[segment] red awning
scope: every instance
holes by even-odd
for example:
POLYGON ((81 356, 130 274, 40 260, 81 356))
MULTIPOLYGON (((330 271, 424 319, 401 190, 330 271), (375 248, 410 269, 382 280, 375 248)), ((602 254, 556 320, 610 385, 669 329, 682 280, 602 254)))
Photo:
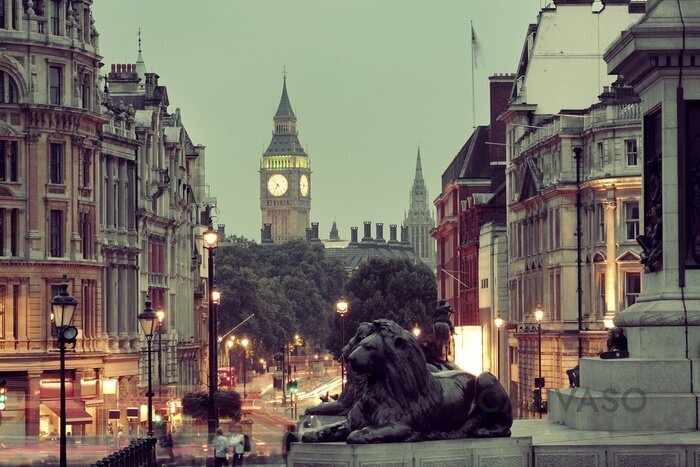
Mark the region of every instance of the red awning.
MULTIPOLYGON (((93 420, 92 416, 85 411, 84 404, 71 399, 66 399, 66 424, 91 424, 93 420)), ((45 405, 60 418, 60 400, 45 400, 40 403, 45 405)))

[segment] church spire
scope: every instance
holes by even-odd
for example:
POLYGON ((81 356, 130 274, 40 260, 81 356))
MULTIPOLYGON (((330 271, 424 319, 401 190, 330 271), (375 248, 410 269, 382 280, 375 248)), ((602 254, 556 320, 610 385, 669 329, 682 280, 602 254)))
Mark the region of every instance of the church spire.
POLYGON ((138 54, 136 62, 136 70, 137 74, 140 79, 139 86, 141 89, 145 88, 145 78, 146 68, 144 60, 142 55, 141 36, 141 29, 139 26, 138 35, 138 54))
POLYGON ((417 182, 418 180, 422 181, 423 179, 421 160, 420 150, 420 146, 418 146, 417 158, 415 176, 414 178, 417 182))

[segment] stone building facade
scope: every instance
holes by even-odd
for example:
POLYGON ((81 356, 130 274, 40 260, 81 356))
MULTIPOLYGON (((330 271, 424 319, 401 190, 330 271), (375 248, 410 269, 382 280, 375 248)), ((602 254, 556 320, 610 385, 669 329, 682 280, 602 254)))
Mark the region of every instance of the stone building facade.
POLYGON ((57 428, 59 360, 54 352, 55 342, 50 315, 50 300, 58 293, 64 273, 69 279, 69 291, 79 302, 73 323, 80 331, 74 352, 67 355, 67 390, 72 418, 68 422, 73 434, 94 434, 104 415, 101 386, 107 374, 124 377, 124 384, 134 387, 138 368, 138 357, 110 353, 102 310, 103 255, 100 246, 100 207, 102 186, 100 182, 101 128, 108 120, 102 113, 98 76, 101 57, 98 53, 98 34, 93 25, 90 1, 47 1, 35 2, 5 1, 0 23, 3 51, 0 55, 0 251, 0 377, 7 380, 8 409, 3 412, 0 436, 25 436, 32 440, 57 428))
POLYGON ((278 108, 274 118, 273 136, 269 146, 262 156, 260 171, 260 203, 262 214, 262 225, 271 224, 272 242, 279 243, 294 239, 304 239, 309 225, 311 202, 311 168, 309 158, 298 139, 297 120, 288 97, 285 74, 282 94, 278 108))
POLYGON ((421 259, 427 266, 434 270, 436 266, 436 255, 435 240, 431 237, 430 232, 435 226, 435 218, 429 206, 429 194, 423 177, 421 161, 420 148, 418 149, 415 174, 410 193, 409 209, 405 216, 403 225, 407 227, 409 240, 417 257, 421 259))
POLYGON ((640 10, 627 2, 608 4, 600 12, 590 3, 559 0, 552 7, 543 9, 536 24, 529 27, 508 108, 500 117, 506 128, 507 163, 506 167, 509 313, 508 346, 511 396, 525 415, 534 410, 534 379, 541 372, 545 380, 543 395, 546 405, 547 389, 565 387, 570 383, 565 371, 576 366, 580 356, 594 355, 605 348, 606 335, 604 321, 634 301, 640 290, 639 273, 639 248, 634 238, 639 229, 639 200, 641 193, 640 125, 638 99, 625 87, 599 71, 604 69, 602 54, 605 45, 641 16, 640 10), (601 50, 588 41, 585 55, 570 33, 573 27, 600 38, 601 50), (544 310, 541 347, 543 368, 538 368, 539 342, 534 311, 539 304, 544 310), (579 296, 577 260, 581 258, 581 288, 579 296), (571 86, 551 86, 553 77, 571 86), (574 85, 585 78, 587 82, 570 92, 574 85), (552 59, 549 52, 557 49, 559 57, 552 59), (581 232, 577 235, 577 216, 580 220, 581 232), (582 202, 577 206, 577 191, 582 202))
POLYGON ((113 92, 105 92, 99 77, 101 62, 90 0, 1 1, 0 36, 4 48, 0 58, 0 378, 7 380, 8 400, 0 426, 0 437, 31 442, 58 430, 59 359, 55 352, 55 330, 50 317, 50 301, 59 291, 64 273, 68 277, 69 291, 79 302, 73 322, 79 331, 75 351, 67 353, 67 430, 74 435, 99 435, 107 432, 109 410, 119 409, 119 417, 112 422, 123 425, 130 436, 139 431, 139 418, 127 418, 125 408, 145 405, 144 341, 137 320, 147 293, 159 298, 167 316, 164 328, 166 383, 197 384, 202 353, 201 269, 201 212, 203 205, 203 147, 195 147, 186 135, 178 112, 167 114, 167 93, 152 74, 147 88, 131 64, 114 70, 107 79, 113 92), (154 257, 162 269, 152 270, 154 257))

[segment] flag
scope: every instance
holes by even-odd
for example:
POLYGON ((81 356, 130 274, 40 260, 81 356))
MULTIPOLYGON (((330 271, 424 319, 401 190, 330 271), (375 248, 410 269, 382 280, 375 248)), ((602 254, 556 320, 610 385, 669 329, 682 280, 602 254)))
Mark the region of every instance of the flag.
POLYGON ((471 43, 472 57, 473 65, 476 69, 479 61, 479 51, 480 47, 475 31, 473 27, 473 23, 470 22, 471 30, 471 43))

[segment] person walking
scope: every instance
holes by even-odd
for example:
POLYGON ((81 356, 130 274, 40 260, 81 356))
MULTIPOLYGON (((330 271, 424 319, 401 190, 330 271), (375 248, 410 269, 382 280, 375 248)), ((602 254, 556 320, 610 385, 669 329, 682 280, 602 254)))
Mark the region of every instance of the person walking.
POLYGON ((242 466, 243 462, 243 455, 245 451, 245 436, 242 432, 242 426, 239 424, 235 424, 233 428, 234 431, 229 440, 229 442, 232 452, 232 467, 242 466))
POLYGON ((229 440, 223 435, 223 431, 221 428, 217 428, 215 437, 213 441, 214 448, 215 452, 214 459, 214 467, 227 466, 228 464, 227 456, 229 445, 229 440))
POLYGON ((296 425, 289 424, 286 432, 283 438, 282 453, 283 451, 283 458, 286 464, 287 459, 291 446, 292 442, 297 442, 299 441, 298 437, 296 433, 296 425))

